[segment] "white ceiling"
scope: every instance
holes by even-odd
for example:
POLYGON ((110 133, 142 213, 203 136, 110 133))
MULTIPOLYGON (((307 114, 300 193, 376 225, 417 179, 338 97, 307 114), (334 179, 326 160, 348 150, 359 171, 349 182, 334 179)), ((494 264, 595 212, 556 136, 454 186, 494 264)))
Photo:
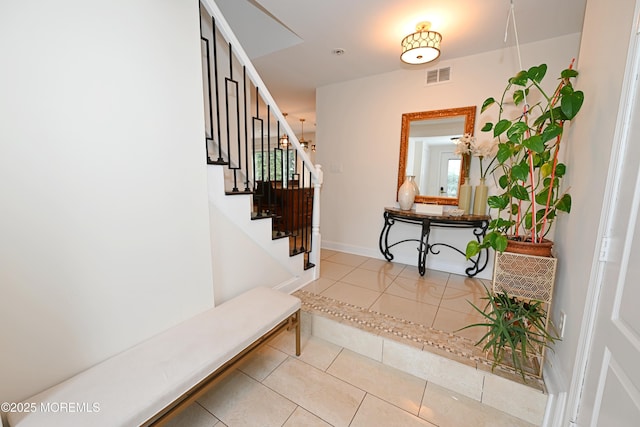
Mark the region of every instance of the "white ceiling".
MULTIPOLYGON (((507 20, 513 2, 520 44, 581 32, 586 0, 239 0, 215 0, 281 109, 289 114, 288 122, 299 131, 298 118, 306 118, 305 132, 313 132, 315 120, 315 89, 324 85, 402 69, 432 68, 438 62, 497 49, 505 46, 504 38, 507 20), (417 22, 431 21, 433 30, 442 33, 441 57, 433 63, 412 67, 400 61, 400 40, 414 30, 417 22), (337 57, 331 52, 335 49, 344 49, 345 53, 337 57)), ((515 44, 511 27, 506 45, 515 44)))

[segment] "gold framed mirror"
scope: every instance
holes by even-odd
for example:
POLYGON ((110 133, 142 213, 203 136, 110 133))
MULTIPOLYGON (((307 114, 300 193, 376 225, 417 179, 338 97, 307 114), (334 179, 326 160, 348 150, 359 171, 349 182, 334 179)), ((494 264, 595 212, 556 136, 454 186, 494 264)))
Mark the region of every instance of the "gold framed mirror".
POLYGON ((464 180, 462 174, 463 166, 461 157, 455 155, 455 140, 466 133, 473 134, 475 124, 476 106, 409 113, 402 114, 402 120, 398 174, 398 191, 408 175, 413 175, 420 192, 415 196, 415 203, 425 203, 445 205, 457 205, 459 189, 464 180))

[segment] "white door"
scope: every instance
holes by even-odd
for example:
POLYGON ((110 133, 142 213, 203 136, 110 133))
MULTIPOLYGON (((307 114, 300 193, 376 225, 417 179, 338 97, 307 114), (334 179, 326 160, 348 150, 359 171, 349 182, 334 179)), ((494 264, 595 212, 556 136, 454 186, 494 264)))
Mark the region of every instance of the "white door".
MULTIPOLYGON (((640 96, 637 81, 629 86, 635 95, 628 98, 632 104, 628 113, 629 122, 628 132, 621 131, 619 161, 612 166, 618 171, 617 179, 609 190, 612 194, 612 204, 603 241, 603 265, 599 300, 593 337, 578 413, 577 425, 582 426, 596 426, 609 427, 640 426, 640 205, 640 96)), ((636 65, 640 55, 636 52, 634 61, 636 65)), ((637 64, 632 74, 637 78, 637 64)))

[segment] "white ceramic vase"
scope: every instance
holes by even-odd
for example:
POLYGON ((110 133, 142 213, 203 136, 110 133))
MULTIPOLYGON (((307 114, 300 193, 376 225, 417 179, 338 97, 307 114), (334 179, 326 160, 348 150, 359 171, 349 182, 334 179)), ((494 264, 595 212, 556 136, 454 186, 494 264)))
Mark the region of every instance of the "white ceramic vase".
POLYGON ((408 175, 398 191, 398 202, 401 210, 410 210, 412 207, 415 199, 417 186, 415 183, 414 176, 408 175))

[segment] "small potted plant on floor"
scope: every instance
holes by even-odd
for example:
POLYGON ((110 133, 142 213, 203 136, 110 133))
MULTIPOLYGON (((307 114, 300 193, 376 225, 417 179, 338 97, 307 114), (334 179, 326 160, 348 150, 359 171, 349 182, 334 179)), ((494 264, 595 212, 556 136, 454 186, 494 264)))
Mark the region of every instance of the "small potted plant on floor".
POLYGON ((543 303, 535 300, 529 301, 508 295, 506 291, 493 293, 487 289, 487 296, 482 299, 488 300, 484 310, 470 303, 484 318, 482 322, 466 326, 460 330, 475 327, 484 327, 488 330, 475 345, 482 345, 483 351, 490 352, 493 361, 492 370, 499 364, 504 364, 506 356, 510 364, 525 380, 525 375, 532 360, 537 359, 538 363, 542 362, 544 349, 554 342, 559 339, 556 335, 549 333, 546 326, 547 314, 543 307, 543 303))
POLYGON ((490 209, 497 209, 497 216, 490 222, 487 234, 481 242, 471 240, 466 247, 467 258, 474 256, 483 249, 490 248, 502 252, 518 242, 528 246, 539 247, 546 246, 545 251, 534 255, 551 256, 551 242, 545 239, 557 215, 562 212, 569 213, 571 208, 571 196, 560 186, 567 167, 559 161, 558 156, 565 123, 575 118, 582 105, 584 97, 583 92, 574 90, 571 80, 579 74, 572 68, 573 64, 561 72, 558 85, 553 92, 547 93, 541 85, 547 71, 547 65, 543 64, 521 71, 510 79, 500 99, 489 98, 483 102, 481 113, 495 105, 499 108, 497 121, 485 123, 481 131, 490 133, 499 142, 494 173, 499 172, 498 180, 499 194, 490 196, 487 201, 490 209), (515 104, 519 109, 507 108, 509 103, 515 104))

